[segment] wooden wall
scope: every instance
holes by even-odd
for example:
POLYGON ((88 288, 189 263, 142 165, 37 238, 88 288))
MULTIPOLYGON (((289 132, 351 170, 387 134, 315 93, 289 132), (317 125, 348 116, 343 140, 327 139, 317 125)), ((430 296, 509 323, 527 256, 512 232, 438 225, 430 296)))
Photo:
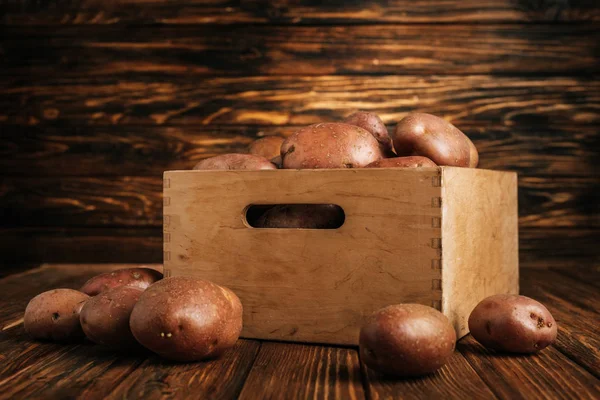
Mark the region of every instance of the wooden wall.
POLYGON ((161 177, 164 170, 188 168, 203 157, 242 150, 255 138, 270 134, 287 134, 308 123, 337 120, 355 110, 374 110, 391 126, 410 111, 430 112, 447 118, 471 136, 481 153, 481 167, 519 171, 520 177, 520 242, 522 266, 564 266, 578 268, 600 265, 599 161, 600 157, 600 6, 597 1, 519 0, 400 0, 338 1, 293 0, 259 1, 62 0, 54 1, 9 0, 0 2, 1 42, 0 114, 2 183, 0 188, 1 246, 4 261, 103 262, 160 262, 162 250, 161 225, 161 177))

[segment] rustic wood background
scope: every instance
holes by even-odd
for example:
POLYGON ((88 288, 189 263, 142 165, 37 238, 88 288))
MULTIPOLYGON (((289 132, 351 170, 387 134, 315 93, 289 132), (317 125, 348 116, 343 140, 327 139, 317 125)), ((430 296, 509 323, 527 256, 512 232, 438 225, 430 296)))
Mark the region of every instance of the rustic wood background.
POLYGON ((2 65, 0 112, 2 182, 0 188, 0 248, 5 262, 160 262, 162 257, 162 171, 191 167, 198 159, 222 153, 242 151, 255 138, 271 134, 288 134, 304 124, 337 120, 358 109, 377 111, 390 127, 407 113, 418 110, 446 117, 472 137, 481 154, 481 167, 519 171, 520 177, 520 227, 521 265, 529 267, 554 266, 580 268, 600 266, 600 166, 600 3, 594 0, 405 0, 333 1, 297 0, 255 1, 65 0, 0 0, 1 41, 0 60, 2 65))

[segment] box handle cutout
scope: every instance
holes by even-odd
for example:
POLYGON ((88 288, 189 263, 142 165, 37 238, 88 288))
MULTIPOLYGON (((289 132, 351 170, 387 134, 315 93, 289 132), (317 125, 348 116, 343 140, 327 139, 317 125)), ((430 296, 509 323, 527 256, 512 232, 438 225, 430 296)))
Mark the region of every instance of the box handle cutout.
POLYGON ((244 211, 244 219, 247 226, 253 228, 302 229, 336 229, 342 226, 345 221, 345 212, 339 205, 331 204, 253 204, 246 207, 244 211))

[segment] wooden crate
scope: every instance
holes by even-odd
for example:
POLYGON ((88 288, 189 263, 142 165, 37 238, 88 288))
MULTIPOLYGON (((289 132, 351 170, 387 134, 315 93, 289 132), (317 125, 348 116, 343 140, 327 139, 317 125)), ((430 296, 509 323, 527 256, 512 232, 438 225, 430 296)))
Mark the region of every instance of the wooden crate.
POLYGON ((459 338, 468 333, 467 319, 472 309, 484 297, 498 293, 518 293, 518 246, 517 177, 515 173, 475 169, 441 167, 413 170, 379 169, 238 171, 169 171, 164 173, 164 267, 166 276, 188 275, 211 280, 234 290, 244 305, 244 337, 252 338, 357 345, 359 328, 366 315, 381 307, 394 303, 415 302, 438 308, 451 319, 459 338), (292 203, 333 203, 342 207, 346 217, 341 228, 328 230, 292 229, 258 229, 248 226, 244 212, 251 204, 288 204, 292 203))

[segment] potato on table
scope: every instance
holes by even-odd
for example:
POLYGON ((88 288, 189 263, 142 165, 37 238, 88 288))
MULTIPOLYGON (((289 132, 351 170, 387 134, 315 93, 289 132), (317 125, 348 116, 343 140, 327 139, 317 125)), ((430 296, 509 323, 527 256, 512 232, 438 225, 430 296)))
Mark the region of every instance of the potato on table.
POLYGON ((361 168, 384 157, 378 142, 371 133, 357 126, 344 123, 320 123, 303 128, 297 131, 285 140, 281 148, 281 153, 284 169, 308 169, 331 168, 361 168))
POLYGON ((216 357, 235 344, 242 330, 242 306, 238 297, 230 290, 205 280, 185 277, 174 277, 164 279, 148 288, 141 296, 131 313, 130 322, 131 331, 139 343, 163 357, 178 361, 195 361, 216 357))
POLYGON ((28 304, 25 311, 24 320, 24 329, 32 338, 59 341, 72 341, 81 339, 85 336, 81 328, 79 318, 81 309, 85 303, 90 297, 84 293, 71 289, 54 289, 40 294, 34 297, 28 304))
POLYGON ((440 312, 430 307, 418 304, 399 304, 389 306, 379 310, 371 315, 360 330, 359 343, 360 358, 369 367, 384 374, 399 376, 418 376, 431 373, 443 366, 454 352, 456 339, 455 331, 447 318, 440 312))
POLYGON ((517 295, 498 294, 487 298, 481 301, 472 312, 468 321, 469 328, 472 335, 479 343, 488 348, 501 351, 517 353, 534 353, 550 345, 556 340, 557 332, 557 324, 550 312, 540 303, 528 297, 517 295))
POLYGON ((130 330, 129 321, 130 315, 134 307, 144 290, 137 287, 123 286, 119 286, 103 292, 96 296, 89 299, 82 308, 80 315, 81 326, 86 336, 92 341, 99 344, 120 347, 125 346, 138 345, 130 330))
POLYGON ((145 289, 152 284, 164 277, 160 272, 150 268, 127 268, 101 274, 92 278, 85 283, 80 290, 90 296, 94 296, 106 290, 120 286, 133 286, 141 289, 145 289))

